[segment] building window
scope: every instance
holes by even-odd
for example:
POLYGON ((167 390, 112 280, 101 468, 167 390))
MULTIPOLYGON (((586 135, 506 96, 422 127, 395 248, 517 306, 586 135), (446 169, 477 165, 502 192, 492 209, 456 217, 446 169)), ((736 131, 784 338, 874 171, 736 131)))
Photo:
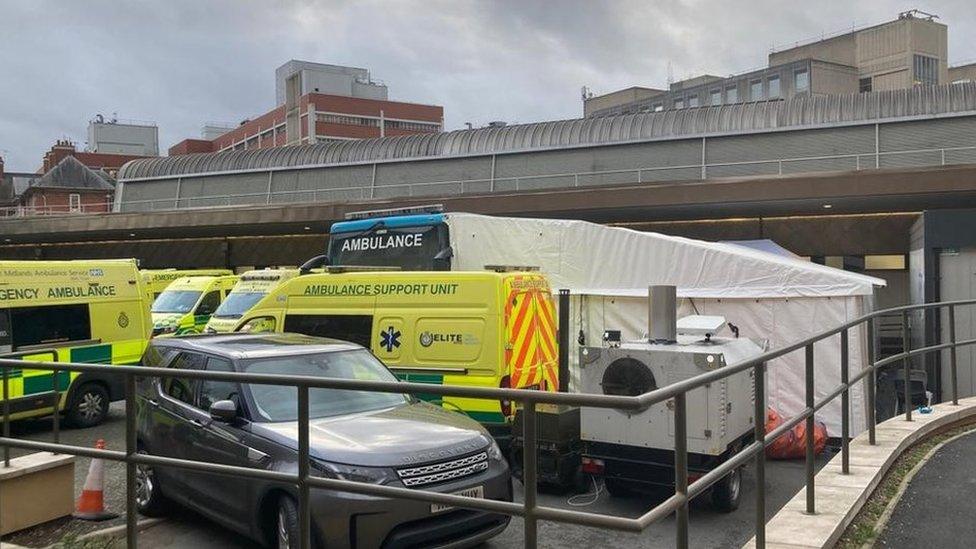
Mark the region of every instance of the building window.
POLYGON ((691 107, 698 107, 699 105, 699 97, 696 93, 696 95, 693 95, 688 98, 688 106, 691 107))
POLYGON ((434 122, 404 121, 392 120, 387 120, 384 122, 386 129, 395 129, 417 131, 425 131, 430 132, 435 131, 439 131, 440 127, 440 123, 434 122))
POLYGON ((663 107, 664 108, 662 103, 656 103, 651 106, 651 110, 654 112, 659 112, 663 111, 663 107))
POLYGON ((319 122, 334 124, 379 127, 379 120, 375 118, 369 118, 363 117, 321 113, 316 113, 316 120, 319 122))
POLYGON ((913 61, 914 75, 914 84, 919 85, 934 85, 939 83, 939 60, 936 58, 916 54, 913 61))
POLYGON ((780 80, 779 76, 774 76, 767 79, 768 91, 768 98, 780 98, 780 80))
POLYGON ((69 193, 69 212, 81 212, 81 198, 80 194, 76 193, 69 193))
POLYGON ((859 78, 859 92, 864 93, 872 91, 872 77, 859 78))
POLYGON ((684 103, 683 99, 679 98, 674 100, 674 109, 680 109, 684 108, 684 103))
POLYGON ((808 91, 810 87, 810 78, 809 71, 806 69, 796 70, 794 74, 794 89, 796 93, 799 93, 808 91))
POLYGON ((711 91, 710 96, 710 105, 720 105, 722 102, 721 90, 716 89, 711 91))
POLYGON ((750 82, 750 101, 755 101, 763 99, 763 86, 761 80, 755 80, 750 82))
POLYGON ((726 103, 733 104, 738 102, 738 91, 736 86, 730 86, 726 88, 726 103))

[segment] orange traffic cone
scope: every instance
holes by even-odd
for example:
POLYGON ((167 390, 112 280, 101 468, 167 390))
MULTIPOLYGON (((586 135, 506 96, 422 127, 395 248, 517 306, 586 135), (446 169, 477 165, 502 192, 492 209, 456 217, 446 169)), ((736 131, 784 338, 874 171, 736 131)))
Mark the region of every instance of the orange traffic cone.
MULTIPOLYGON (((88 474, 81 494, 76 503, 76 509, 72 517, 85 520, 100 521, 117 517, 118 513, 110 513, 105 511, 104 504, 104 461, 100 458, 92 458, 88 474)), ((96 443, 96 449, 105 450, 105 440, 99 439, 96 443)))

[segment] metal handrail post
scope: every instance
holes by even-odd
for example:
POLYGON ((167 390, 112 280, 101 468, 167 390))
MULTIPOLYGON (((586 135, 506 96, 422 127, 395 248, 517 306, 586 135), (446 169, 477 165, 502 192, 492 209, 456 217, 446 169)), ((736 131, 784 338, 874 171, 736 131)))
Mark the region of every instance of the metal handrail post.
POLYGON ((842 396, 841 404, 842 410, 842 427, 841 440, 842 462, 842 474, 849 474, 849 425, 850 409, 849 384, 849 351, 848 330, 846 329, 841 332, 841 383, 845 386, 842 396))
POLYGON ((687 549, 689 545, 689 537, 688 533, 689 525, 688 479, 687 444, 686 401, 686 393, 679 393, 674 397, 675 447, 675 475, 676 493, 685 499, 676 510, 676 548, 681 549, 687 549))
MULTIPOLYGON (((3 367, 2 377, 3 393, 4 398, 2 407, 3 411, 3 434, 4 438, 10 438, 10 418, 9 403, 10 399, 9 390, 9 367, 3 367)), ((10 468, 10 447, 5 445, 3 450, 4 456, 4 468, 10 468)))
POLYGON ((300 537, 299 544, 300 549, 311 549, 311 528, 308 479, 309 475, 309 407, 308 403, 309 389, 308 385, 300 385, 298 389, 298 462, 299 484, 299 533, 300 537))
MULTIPOLYGON (((755 470, 756 478, 756 527, 755 536, 757 549, 763 549, 765 545, 765 451, 764 448, 756 454, 755 470)), ((765 442, 765 419, 764 363, 758 363, 754 367, 754 440, 765 442)))
POLYGON ((55 444, 60 443, 60 393, 58 380, 59 370, 55 369, 52 372, 52 383, 54 394, 53 421, 53 436, 55 444))
POLYGON ((867 337, 868 367, 872 372, 866 377, 867 401, 867 416, 869 445, 876 445, 876 404, 875 400, 876 380, 875 353, 874 319, 870 317, 867 321, 867 337))
POLYGON ((130 373, 125 373, 125 382, 126 424, 126 540, 128 549, 136 549, 138 528, 136 482, 136 464, 133 459, 137 452, 137 412, 135 375, 130 373))
POLYGON ((910 382, 911 384, 910 370, 911 360, 909 354, 910 348, 908 318, 908 310, 902 312, 902 328, 903 350, 904 355, 903 362, 903 374, 904 378, 903 387, 903 394, 905 410, 905 421, 912 421, 912 407, 910 397, 910 382))
POLYGON ((950 353, 950 377, 952 400, 953 405, 958 406, 957 363, 956 335, 955 324, 955 306, 951 305, 948 308, 948 318, 950 342, 951 345, 949 349, 950 353))
POLYGON ((537 518, 536 514, 537 502, 537 426, 536 403, 530 400, 525 403, 523 411, 523 464, 524 506, 525 510, 524 521, 524 547, 530 549, 537 549, 537 518))
POLYGON ((805 467, 806 471, 806 512, 811 515, 815 514, 815 478, 813 433, 814 429, 814 419, 813 408, 815 404, 814 399, 814 348, 812 342, 805 347, 805 367, 806 373, 805 378, 806 384, 805 391, 807 412, 809 415, 806 419, 806 429, 805 433, 806 451, 805 467))

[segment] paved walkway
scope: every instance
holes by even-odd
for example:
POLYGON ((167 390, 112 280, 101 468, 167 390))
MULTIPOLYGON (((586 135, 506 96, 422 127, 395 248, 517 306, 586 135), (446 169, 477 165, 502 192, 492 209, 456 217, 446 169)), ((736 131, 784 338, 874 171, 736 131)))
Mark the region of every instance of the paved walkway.
POLYGON ((877 547, 906 548, 970 548, 976 545, 976 522, 973 508, 976 491, 976 461, 972 460, 976 453, 976 432, 963 436, 948 443, 936 452, 914 477, 896 507, 885 529, 877 542, 877 547))

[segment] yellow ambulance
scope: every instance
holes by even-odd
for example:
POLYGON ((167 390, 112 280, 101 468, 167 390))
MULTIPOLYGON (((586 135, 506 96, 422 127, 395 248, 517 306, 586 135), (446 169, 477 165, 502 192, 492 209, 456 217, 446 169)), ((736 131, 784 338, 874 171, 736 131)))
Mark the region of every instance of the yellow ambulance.
POLYGON ((152 337, 202 333, 211 316, 230 292, 239 278, 236 274, 222 276, 196 276, 177 278, 154 300, 151 308, 153 328, 152 337))
MULTIPOLYGON (((123 364, 138 364, 151 333, 148 299, 135 260, 88 260, 82 261, 0 261, 0 356, 31 361, 42 361, 123 364)), ((123 376, 62 371, 58 373, 58 389, 62 392, 58 407, 74 425, 85 427, 96 425, 104 419, 110 402, 124 398, 123 376)), ((13 419, 50 415, 54 410, 54 380, 52 370, 8 369, 9 403, 13 419)))
POLYGON ((170 283, 179 278, 191 276, 221 276, 235 274, 230 269, 174 269, 144 269, 139 271, 146 288, 150 291, 152 300, 162 293, 170 283))
POLYGON ((204 332, 211 333, 231 332, 238 323, 241 317, 245 314, 266 295, 285 282, 299 275, 299 269, 264 269, 248 271, 242 274, 240 278, 226 298, 212 315, 207 323, 204 332))
MULTIPOLYGON (((558 390, 558 360, 555 315, 548 282, 542 274, 530 272, 373 272, 306 274, 290 280, 265 297, 241 319, 236 330, 292 332, 329 337, 355 342, 367 347, 403 380, 421 383, 558 390)), ((463 412, 487 426, 497 438, 507 438, 514 411, 510 401, 444 397, 443 405, 463 412)), ((441 401, 440 397, 417 395, 423 398, 441 401)))

